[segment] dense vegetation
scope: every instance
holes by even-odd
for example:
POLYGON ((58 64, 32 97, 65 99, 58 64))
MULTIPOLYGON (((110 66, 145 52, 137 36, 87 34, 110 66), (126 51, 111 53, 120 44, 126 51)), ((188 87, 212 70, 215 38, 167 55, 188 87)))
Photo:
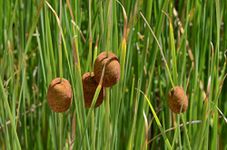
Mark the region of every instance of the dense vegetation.
POLYGON ((227 47, 227 0, 118 0, 88 0, 84 1, 72 0, 26 0, 0 0, 0 145, 0 149, 124 149, 227 149, 227 118, 227 83, 226 79, 227 47), (111 88, 106 88, 106 98, 100 107, 87 109, 84 105, 81 77, 83 73, 93 70, 93 64, 98 54, 106 50, 112 51, 118 56, 121 67, 121 77, 119 82, 111 88), (48 107, 47 98, 47 91, 49 83, 56 77, 63 77, 70 81, 73 91, 73 97, 70 109, 64 113, 55 113, 48 107), (186 113, 176 114, 172 113, 168 106, 168 94, 171 88, 177 85, 183 87, 189 99, 189 105, 186 113))

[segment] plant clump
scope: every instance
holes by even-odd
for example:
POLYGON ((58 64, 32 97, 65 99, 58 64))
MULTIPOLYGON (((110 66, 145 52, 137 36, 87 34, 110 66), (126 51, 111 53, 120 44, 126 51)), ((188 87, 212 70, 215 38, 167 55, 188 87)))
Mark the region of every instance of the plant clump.
POLYGON ((113 53, 109 51, 108 52, 104 51, 105 52, 100 53, 96 59, 95 61, 94 68, 94 78, 97 83, 99 83, 102 75, 102 72, 105 65, 105 67, 104 74, 102 84, 102 86, 106 87, 110 87, 117 83, 119 81, 120 77, 120 66, 119 61, 116 55, 113 53))
MULTIPOLYGON (((85 103, 85 107, 87 108, 91 107, 92 101, 95 94, 96 90, 98 86, 98 84, 95 80, 94 77, 94 73, 92 72, 86 72, 88 73, 84 73, 82 77, 83 91, 84 99, 85 103)), ((103 101, 105 94, 104 88, 102 87, 96 102, 95 107, 97 107, 101 105, 103 101)))
POLYGON ((171 110, 173 112, 178 114, 182 112, 182 113, 186 111, 188 107, 188 98, 184 91, 185 90, 181 87, 177 86, 173 88, 172 88, 169 93, 168 96, 168 101, 169 107, 171 110))
POLYGON ((72 96, 72 91, 71 86, 68 80, 67 80, 63 78, 56 78, 52 80, 48 88, 47 96, 48 102, 48 104, 52 111, 57 112, 64 112, 68 110, 71 104, 72 96))

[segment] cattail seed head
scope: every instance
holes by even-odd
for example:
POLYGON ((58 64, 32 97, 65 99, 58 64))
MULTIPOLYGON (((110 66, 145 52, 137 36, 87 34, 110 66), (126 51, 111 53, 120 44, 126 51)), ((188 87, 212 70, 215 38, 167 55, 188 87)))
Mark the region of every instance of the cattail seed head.
MULTIPOLYGON (((95 94, 96 90, 98 86, 98 84, 95 80, 94 77, 94 73, 92 72, 86 72, 88 73, 84 73, 82 77, 83 88, 83 92, 85 104, 86 109, 87 108, 91 107, 92 101, 95 94)), ((97 99, 95 106, 96 107, 100 106, 102 104, 105 94, 105 92, 103 88, 101 88, 101 90, 97 99)))
POLYGON ((168 103, 170 108, 172 112, 179 114, 177 113, 185 112, 187 110, 188 104, 188 98, 184 91, 185 90, 181 87, 177 86, 173 88, 172 88, 169 93, 168 96, 168 103))
POLYGON ((103 52, 99 54, 95 61, 94 68, 94 73, 95 77, 94 77, 96 82, 99 83, 102 75, 102 71, 105 64, 105 70, 103 78, 102 86, 106 87, 110 87, 117 83, 119 81, 120 77, 120 66, 119 61, 116 55, 113 53, 109 51, 107 52, 103 52))
POLYGON ((56 78, 52 80, 48 88, 47 96, 48 102, 48 104, 52 111, 57 112, 63 112, 67 111, 71 104, 72 95, 72 91, 70 83, 66 79, 62 78, 56 78))

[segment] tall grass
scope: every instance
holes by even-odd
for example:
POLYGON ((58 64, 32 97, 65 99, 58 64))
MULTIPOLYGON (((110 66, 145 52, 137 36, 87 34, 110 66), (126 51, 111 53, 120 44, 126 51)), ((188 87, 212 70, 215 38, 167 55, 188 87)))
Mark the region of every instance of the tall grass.
MULTIPOLYGON (((227 73, 226 69, 227 57, 227 1, 223 0, 184 1, 174 0, 149 1, 135 0, 95 0, 79 1, 61 0, 57 1, 51 0, 24 1, 18 0, 10 0, 6 1, 0 0, 0 109, 0 149, 227 149, 227 118, 227 88, 226 79, 227 73), (106 50, 112 51, 119 57, 121 68, 121 79, 115 86, 106 89, 106 96, 102 105, 97 108, 86 109, 84 105, 81 76, 86 72, 92 72, 94 60, 99 53, 106 50), (73 100, 70 109, 66 112, 61 114, 52 112, 48 106, 46 96, 49 83, 56 77, 64 77, 70 81, 73 91, 73 100), (169 90, 176 85, 183 86, 189 98, 189 107, 185 113, 178 115, 172 113, 168 106, 167 97, 169 90)), ((96 97, 101 88, 100 85, 96 92, 96 97)))

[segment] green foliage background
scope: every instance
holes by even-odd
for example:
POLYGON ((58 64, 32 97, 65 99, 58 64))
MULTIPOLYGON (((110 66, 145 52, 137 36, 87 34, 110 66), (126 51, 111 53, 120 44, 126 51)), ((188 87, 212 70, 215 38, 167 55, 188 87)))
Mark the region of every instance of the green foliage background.
POLYGON ((88 0, 84 1, 74 0, 9 0, 5 1, 0 0, 0 149, 215 149, 227 149, 226 137, 227 133, 227 86, 226 82, 227 44, 227 0, 221 0, 122 0, 88 0), (118 56, 121 66, 121 79, 118 84, 106 90, 106 97, 102 105, 98 108, 85 109, 84 105, 81 78, 82 74, 93 70, 93 63, 97 55, 104 50, 112 51, 118 56), (69 110, 62 114, 54 113, 49 109, 46 98, 47 88, 52 79, 60 76, 69 80, 73 90, 73 101, 69 110), (189 106, 186 113, 179 115, 173 114, 168 107, 167 96, 170 89, 175 85, 183 86, 189 98, 189 106))

